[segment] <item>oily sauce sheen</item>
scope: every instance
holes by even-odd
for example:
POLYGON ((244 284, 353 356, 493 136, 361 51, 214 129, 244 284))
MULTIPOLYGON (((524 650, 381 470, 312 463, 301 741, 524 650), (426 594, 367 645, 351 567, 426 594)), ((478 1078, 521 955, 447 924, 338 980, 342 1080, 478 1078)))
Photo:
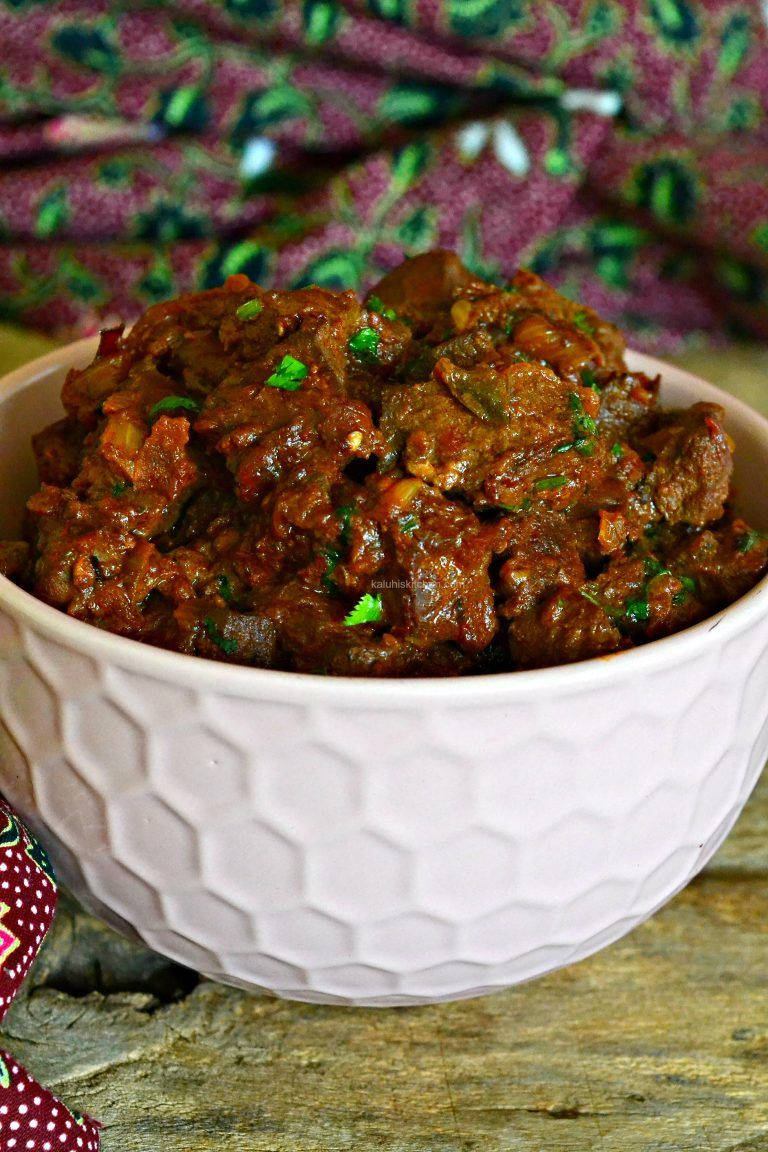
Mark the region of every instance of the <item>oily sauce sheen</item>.
POLYGON ((353 294, 312 288, 268 293, 239 275, 221 287, 151 307, 130 332, 106 331, 92 365, 69 374, 61 393, 67 416, 33 438, 41 486, 28 503, 26 541, 0 543, 0 570, 50 605, 106 630, 173 650, 240 664, 313 673, 364 676, 441 676, 550 666, 615 652, 680 630, 736 599, 766 570, 768 543, 729 510, 732 450, 719 406, 706 403, 671 412, 657 408, 658 380, 626 370, 620 333, 590 310, 567 300, 530 272, 520 270, 504 289, 480 280, 448 252, 437 251, 406 262, 382 280, 362 305, 353 294))

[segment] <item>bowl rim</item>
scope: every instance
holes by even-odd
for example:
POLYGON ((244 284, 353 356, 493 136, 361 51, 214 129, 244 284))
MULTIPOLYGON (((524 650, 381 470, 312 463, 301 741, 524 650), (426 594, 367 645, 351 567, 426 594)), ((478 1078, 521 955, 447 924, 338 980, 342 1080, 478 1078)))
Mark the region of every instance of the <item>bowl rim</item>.
MULTIPOLYGON (((768 573, 752 589, 724 609, 679 632, 630 649, 578 662, 537 669, 448 677, 378 678, 322 675, 241 666, 163 649, 103 630, 40 601, 5 577, 0 575, 0 608, 47 638, 84 655, 99 658, 128 671, 206 691, 212 689, 226 694, 282 701, 309 700, 391 705, 416 706, 425 700, 455 703, 531 697, 544 693, 573 692, 667 669, 695 657, 721 649, 728 638, 743 631, 768 614, 768 573)), ((752 429, 763 442, 768 456, 768 420, 747 404, 688 371, 644 353, 626 349, 630 367, 653 375, 665 373, 676 382, 695 388, 699 398, 718 403, 752 429)), ((33 360, 0 378, 0 403, 52 372, 87 363, 97 348, 97 335, 68 344, 33 360)))

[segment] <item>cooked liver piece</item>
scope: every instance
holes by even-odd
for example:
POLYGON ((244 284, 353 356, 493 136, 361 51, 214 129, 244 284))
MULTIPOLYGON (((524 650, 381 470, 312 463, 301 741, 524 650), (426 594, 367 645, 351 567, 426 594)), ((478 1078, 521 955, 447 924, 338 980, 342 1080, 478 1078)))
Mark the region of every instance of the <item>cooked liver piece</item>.
POLYGON ((502 287, 480 280, 450 253, 436 251, 407 262, 385 277, 362 304, 354 295, 312 288, 270 293, 238 276, 221 287, 154 306, 128 332, 106 331, 92 365, 70 373, 62 391, 66 416, 33 439, 42 484, 28 504, 26 541, 0 544, 0 570, 52 605, 94 625, 166 648, 231 662, 313 673, 376 676, 454 675, 552 665, 615 652, 685 627, 738 597, 760 578, 768 563, 767 541, 731 513, 732 447, 715 404, 666 413, 657 408, 658 381, 627 370, 619 331, 524 270, 502 287))

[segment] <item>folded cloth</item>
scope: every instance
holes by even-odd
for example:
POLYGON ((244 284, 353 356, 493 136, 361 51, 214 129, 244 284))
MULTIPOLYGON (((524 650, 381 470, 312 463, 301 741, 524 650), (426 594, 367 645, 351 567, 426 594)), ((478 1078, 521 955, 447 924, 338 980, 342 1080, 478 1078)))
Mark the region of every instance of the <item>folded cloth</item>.
POLYGON ((539 5, 517 0, 170 0, 130 11, 101 0, 0 0, 0 41, 4 46, 0 88, 0 306, 6 315, 50 328, 87 330, 116 315, 126 318, 174 292, 212 285, 240 270, 265 284, 364 286, 403 257, 436 244, 452 246, 479 272, 500 277, 525 262, 657 346, 734 328, 757 336, 768 332, 768 74, 766 35, 759 2, 664 0, 579 0, 539 5))
POLYGON ((731 332, 768 336, 768 40, 760 0, 569 0, 545 4, 513 0, 158 0, 150 6, 113 5, 107 0, 0 0, 0 314, 50 329, 88 331, 115 317, 130 319, 154 301, 244 272, 264 285, 364 287, 404 257, 435 245, 452 246, 478 272, 501 279, 522 262, 631 330, 635 342, 670 347, 731 332))
MULTIPOLYGON (((45 851, 4 800, 0 797, 0 1021, 4 1017, 31 966, 54 917, 57 893, 55 880, 45 851)), ((9 1052, 0 1048, 0 1147, 3 1151, 56 1152, 99 1152, 98 1124, 90 1118, 70 1110, 48 1091, 40 1086, 9 1052)))

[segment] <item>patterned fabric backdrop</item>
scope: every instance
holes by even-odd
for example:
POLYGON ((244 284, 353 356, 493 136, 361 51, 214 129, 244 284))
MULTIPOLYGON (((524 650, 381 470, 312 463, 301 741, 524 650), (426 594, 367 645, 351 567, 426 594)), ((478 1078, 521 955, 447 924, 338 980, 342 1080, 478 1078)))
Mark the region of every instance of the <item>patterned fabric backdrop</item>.
POLYGON ((106 318, 133 316, 154 301, 243 271, 263 284, 364 286, 403 257, 434 245, 454 246, 474 269, 496 278, 525 263, 633 330, 636 342, 660 346, 729 332, 768 335, 768 38, 759 0, 316 0, 163 0, 115 3, 108 0, 0 0, 0 310, 3 316, 49 329, 90 331, 106 318))

